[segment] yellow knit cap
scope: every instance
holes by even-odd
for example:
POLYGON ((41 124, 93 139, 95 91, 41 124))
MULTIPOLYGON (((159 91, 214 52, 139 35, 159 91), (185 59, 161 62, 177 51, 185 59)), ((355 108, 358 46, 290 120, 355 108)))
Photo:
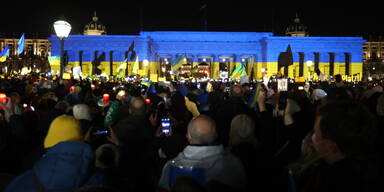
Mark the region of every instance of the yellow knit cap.
POLYGON ((56 118, 55 118, 51 124, 44 142, 44 146, 45 148, 49 148, 61 142, 66 141, 83 141, 83 136, 80 124, 74 117, 67 115, 62 115, 56 118))

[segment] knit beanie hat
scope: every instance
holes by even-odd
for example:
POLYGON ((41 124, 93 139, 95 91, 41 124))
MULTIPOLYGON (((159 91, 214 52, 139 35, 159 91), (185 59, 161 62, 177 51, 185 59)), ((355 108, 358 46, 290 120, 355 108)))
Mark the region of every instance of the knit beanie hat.
POLYGON ((256 141, 255 134, 255 124, 254 122, 248 115, 244 114, 239 114, 232 119, 230 127, 230 136, 229 141, 230 145, 235 145, 241 143, 252 143, 256 141))
POLYGON ((50 126, 46 137, 44 141, 44 146, 45 148, 49 148, 61 142, 66 141, 83 141, 83 136, 79 121, 77 121, 74 117, 67 115, 62 115, 54 119, 50 126))
POLYGON ((312 95, 313 95, 313 99, 316 101, 321 99, 327 96, 327 94, 324 90, 320 89, 314 89, 312 95))
POLYGON ((82 119, 92 121, 90 110, 91 109, 87 106, 89 105, 83 104, 77 104, 73 106, 73 115, 75 119, 80 120, 82 119))

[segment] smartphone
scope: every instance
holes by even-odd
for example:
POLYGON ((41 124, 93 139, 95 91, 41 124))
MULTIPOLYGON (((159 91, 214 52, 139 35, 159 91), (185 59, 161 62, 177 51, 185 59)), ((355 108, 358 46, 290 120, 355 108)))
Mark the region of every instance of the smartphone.
POLYGON ((288 79, 282 78, 284 79, 278 79, 277 82, 277 86, 278 92, 284 91, 288 91, 288 79))
POLYGON ((164 134, 168 134, 170 131, 170 118, 162 118, 161 121, 162 127, 162 131, 164 134))
POLYGON ((93 135, 99 135, 108 134, 108 130, 98 130, 94 132, 93 131, 93 135))

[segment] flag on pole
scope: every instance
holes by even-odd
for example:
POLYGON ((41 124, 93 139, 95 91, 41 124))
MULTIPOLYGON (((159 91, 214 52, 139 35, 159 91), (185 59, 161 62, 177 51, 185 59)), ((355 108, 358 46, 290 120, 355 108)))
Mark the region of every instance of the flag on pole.
POLYGON ((232 73, 230 77, 233 79, 238 79, 242 77, 242 76, 246 76, 247 75, 245 67, 243 63, 240 63, 235 69, 232 73))
POLYGON ((8 45, 7 45, 4 50, 0 53, 0 62, 5 62, 7 57, 8 55, 9 57, 9 49, 8 45))
POLYGON ((124 72, 128 62, 128 61, 127 57, 119 66, 115 71, 116 76, 122 77, 124 76, 123 72, 124 72))
POLYGON ((18 46, 17 53, 19 56, 24 50, 24 32, 18 42, 18 46))
POLYGON ((183 55, 179 55, 173 62, 172 60, 171 69, 174 70, 178 70, 181 66, 181 65, 186 63, 186 57, 183 55))
POLYGON ((128 54, 131 53, 130 57, 130 61, 134 60, 136 56, 136 53, 134 49, 134 42, 133 40, 129 48, 128 49, 128 54))
POLYGON ((136 60, 133 64, 132 69, 132 73, 134 74, 138 74, 139 68, 139 58, 140 57, 136 56, 136 60))

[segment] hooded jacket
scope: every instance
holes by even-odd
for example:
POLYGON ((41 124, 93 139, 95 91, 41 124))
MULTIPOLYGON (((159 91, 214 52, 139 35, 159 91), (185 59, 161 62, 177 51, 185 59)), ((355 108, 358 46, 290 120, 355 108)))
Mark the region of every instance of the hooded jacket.
POLYGON ((164 167, 160 178, 159 185, 163 188, 169 190, 171 185, 170 181, 171 175, 171 168, 172 166, 192 168, 199 168, 204 170, 203 172, 204 178, 200 178, 203 182, 216 181, 231 187, 235 189, 240 189, 240 190, 245 188, 245 173, 244 168, 239 159, 224 150, 223 146, 219 145, 209 146, 199 146, 189 145, 174 159, 167 162, 164 167))
POLYGON ((15 178, 7 187, 5 191, 8 192, 17 192, 21 191, 25 192, 46 191, 53 191, 58 192, 71 191, 82 186, 89 184, 101 184, 103 180, 102 176, 93 173, 92 168, 94 164, 94 153, 89 145, 83 142, 69 141, 71 142, 62 142, 57 144, 51 148, 49 148, 44 156, 34 165, 32 169, 15 178))

